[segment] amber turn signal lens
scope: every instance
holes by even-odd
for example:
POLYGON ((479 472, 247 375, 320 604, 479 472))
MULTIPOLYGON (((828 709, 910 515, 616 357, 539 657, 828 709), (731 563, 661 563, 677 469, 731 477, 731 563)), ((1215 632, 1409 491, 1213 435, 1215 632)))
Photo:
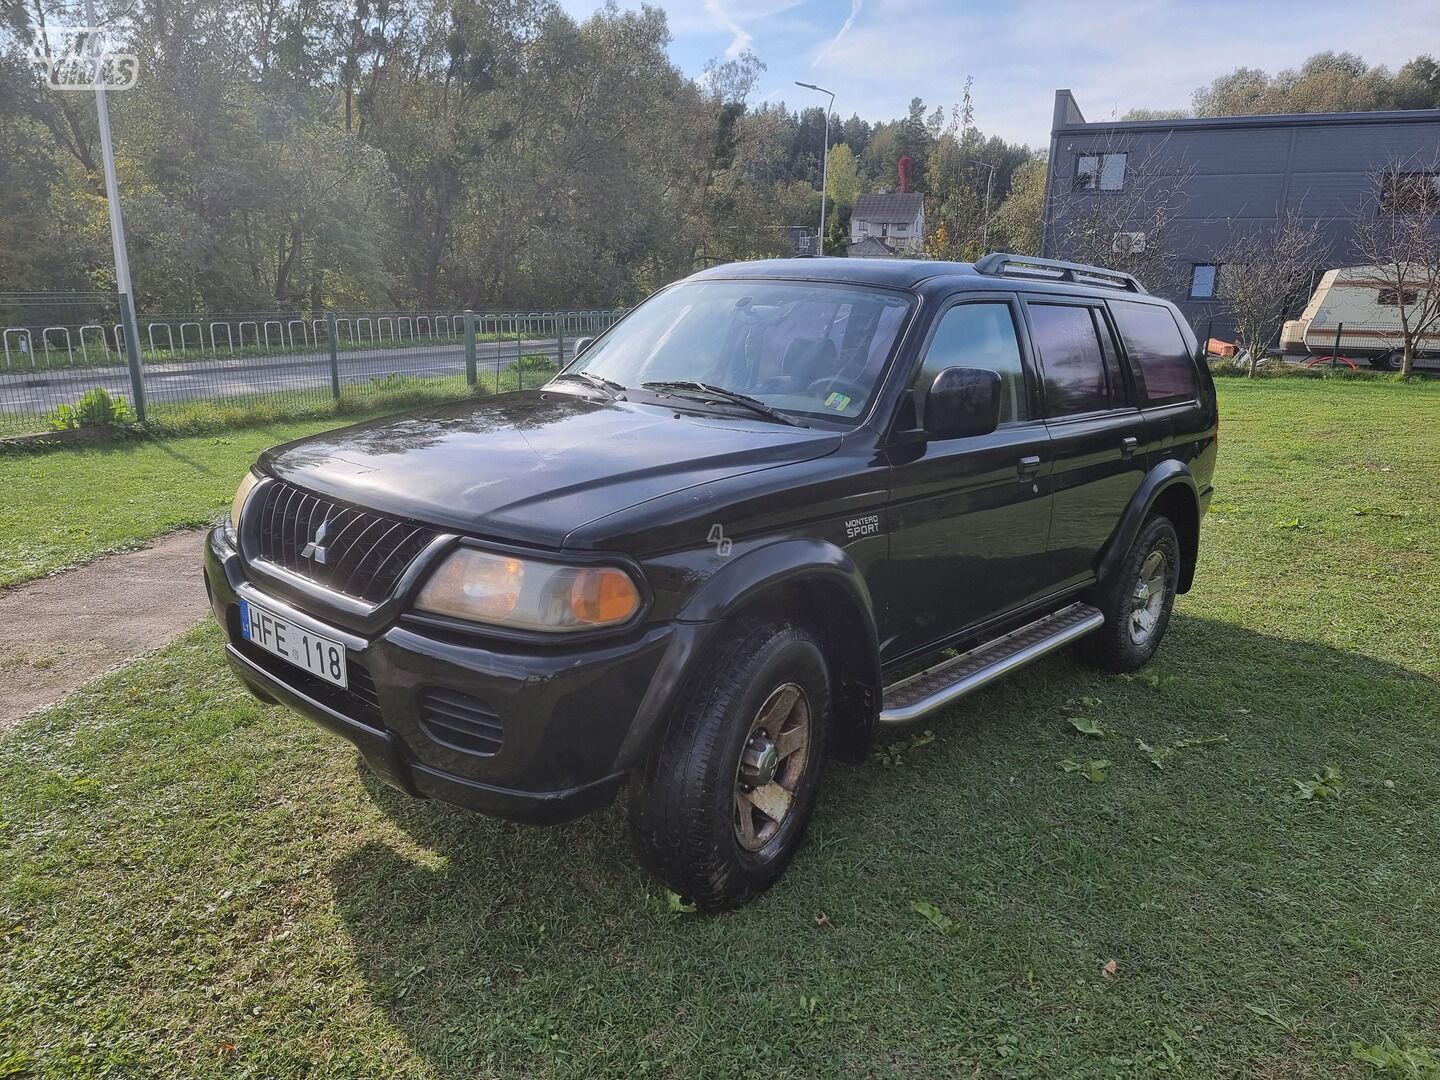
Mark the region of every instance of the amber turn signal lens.
POLYGON ((616 568, 602 567, 582 569, 576 576, 570 590, 570 607, 575 619, 584 623, 600 625, 622 622, 631 617, 640 607, 640 596, 629 575, 616 568))

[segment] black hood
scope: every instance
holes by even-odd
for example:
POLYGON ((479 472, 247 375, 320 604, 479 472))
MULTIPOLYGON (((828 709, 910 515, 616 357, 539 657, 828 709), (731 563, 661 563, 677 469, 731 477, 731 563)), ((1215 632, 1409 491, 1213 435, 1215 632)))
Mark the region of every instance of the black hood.
POLYGON ((294 484, 341 500, 480 536, 560 548, 571 530, 641 502, 715 480, 826 455, 839 447, 839 434, 741 417, 697 415, 657 405, 605 400, 563 392, 526 391, 379 420, 306 438, 272 449, 260 459, 263 469, 294 484))

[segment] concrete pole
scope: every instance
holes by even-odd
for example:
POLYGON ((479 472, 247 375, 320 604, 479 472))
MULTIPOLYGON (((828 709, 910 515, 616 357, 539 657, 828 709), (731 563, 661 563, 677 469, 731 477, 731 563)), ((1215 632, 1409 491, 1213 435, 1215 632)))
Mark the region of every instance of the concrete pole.
POLYGON ((823 249, 826 214, 826 198, 828 186, 828 132, 829 120, 833 107, 835 93, 818 86, 797 81, 796 85, 829 95, 829 101, 826 108, 822 149, 822 194, 820 224, 817 240, 817 255, 823 255, 823 249))
POLYGON ((86 16, 90 34, 91 74, 96 95, 97 113, 115 265, 118 298, 135 413, 142 423, 146 417, 146 410, 140 348, 122 213, 120 205, 108 111, 108 100, 101 69, 103 60, 99 45, 98 25, 93 0, 86 0, 86 16))

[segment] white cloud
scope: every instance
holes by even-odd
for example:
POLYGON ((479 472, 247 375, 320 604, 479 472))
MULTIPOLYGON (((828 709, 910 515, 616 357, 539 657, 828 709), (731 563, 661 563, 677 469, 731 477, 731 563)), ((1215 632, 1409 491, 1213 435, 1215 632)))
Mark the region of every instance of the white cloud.
POLYGON ((726 59, 734 59, 751 47, 753 38, 749 32, 719 0, 704 0, 704 8, 711 16, 732 38, 725 51, 726 59))
POLYGON ((836 46, 852 27, 862 7, 862 0, 851 0, 851 8, 850 13, 837 33, 821 46, 811 63, 811 67, 816 67, 832 49, 836 46))
MULTIPOLYGON (((793 78, 808 78, 837 90, 836 110, 878 121, 903 116, 912 97, 947 107, 959 101, 967 74, 973 74, 977 122, 983 131, 1042 148, 1048 141, 1054 90, 1072 89, 1087 117, 1097 121, 1135 107, 1188 108, 1192 91, 1243 63, 1273 71, 1297 65, 1316 51, 1346 49, 1393 68, 1440 39, 1440 4, 1433 0, 1391 0, 1384 20, 1353 0, 1121 0, 1086 7, 1052 0, 1012 0, 1004 4, 947 0, 828 0, 824 7, 816 0, 658 0, 667 10, 674 39, 672 54, 693 75, 719 51, 732 58, 749 47, 768 65, 768 80, 787 88, 793 78)), ((561 0, 570 11, 599 6, 600 0, 561 0)), ((625 7, 642 0, 620 0, 625 7)))

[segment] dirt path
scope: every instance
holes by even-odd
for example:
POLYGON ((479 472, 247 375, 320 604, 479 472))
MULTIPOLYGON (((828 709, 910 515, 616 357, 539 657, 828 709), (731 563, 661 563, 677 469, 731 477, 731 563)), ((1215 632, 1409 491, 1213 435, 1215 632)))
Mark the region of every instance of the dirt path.
POLYGON ((85 682, 137 656, 164 645, 199 621, 208 610, 201 570, 202 529, 167 535, 146 549, 102 557, 79 568, 0 592, 0 732, 32 711, 54 703, 85 682))

